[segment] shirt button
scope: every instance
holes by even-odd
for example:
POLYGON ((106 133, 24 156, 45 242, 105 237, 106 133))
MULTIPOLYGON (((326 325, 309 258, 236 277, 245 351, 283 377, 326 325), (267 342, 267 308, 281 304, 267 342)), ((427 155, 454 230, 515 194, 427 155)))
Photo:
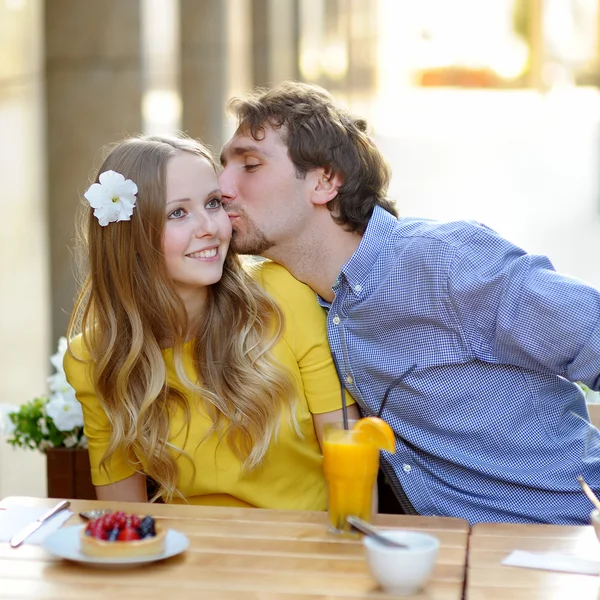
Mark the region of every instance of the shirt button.
POLYGON ((407 464, 404 464, 403 467, 404 472, 409 473, 411 470, 411 466, 407 464))
POLYGON ((345 378, 345 382, 348 384, 352 384, 353 382, 353 378, 349 375, 348 374, 345 378))
POLYGON ((340 319, 338 315, 337 315, 333 317, 333 322, 335 325, 339 325, 341 320, 340 319))
POLYGON ((354 291, 359 292, 363 291, 362 290, 362 286, 357 284, 357 285, 354 286, 354 291))

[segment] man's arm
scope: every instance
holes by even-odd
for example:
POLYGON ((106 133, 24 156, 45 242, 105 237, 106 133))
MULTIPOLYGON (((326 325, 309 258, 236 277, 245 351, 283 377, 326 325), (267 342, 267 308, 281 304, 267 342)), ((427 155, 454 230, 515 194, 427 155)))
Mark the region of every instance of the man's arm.
POLYGON ((600 388, 600 292, 587 284, 556 272, 546 257, 528 254, 484 227, 474 230, 474 234, 468 242, 456 250, 449 272, 448 289, 452 305, 457 315, 464 339, 475 358, 492 363, 512 364, 527 369, 559 375, 573 381, 581 381, 593 389, 600 388))

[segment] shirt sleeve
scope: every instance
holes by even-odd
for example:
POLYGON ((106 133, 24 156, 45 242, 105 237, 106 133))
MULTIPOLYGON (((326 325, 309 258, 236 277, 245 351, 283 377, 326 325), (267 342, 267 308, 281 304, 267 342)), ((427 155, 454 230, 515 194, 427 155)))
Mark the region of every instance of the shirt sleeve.
POLYGON ((547 258, 528 254, 485 227, 473 226, 474 230, 468 241, 456 249, 449 269, 448 290, 467 343, 475 357, 485 361, 502 363, 559 375, 573 381, 580 381, 594 389, 600 388, 600 292, 581 281, 557 273, 547 258))
MULTIPOLYGON (((318 303, 315 292, 292 276, 286 269, 268 260, 252 269, 255 278, 281 307, 285 316, 285 329, 284 338, 292 350, 296 359, 310 412, 315 415, 342 409, 341 389, 328 343, 325 311, 318 303)), ((346 392, 346 402, 348 406, 356 403, 351 395, 346 392)))
POLYGON ((70 385, 75 389, 77 400, 81 403, 84 417, 84 433, 87 438, 91 469, 92 482, 96 485, 105 485, 122 480, 136 473, 129 465, 124 453, 119 450, 112 454, 106 465, 106 470, 100 467, 100 463, 109 445, 111 429, 110 422, 104 410, 95 393, 92 372, 93 366, 87 358, 87 354, 83 352, 81 337, 77 337, 71 343, 71 347, 77 359, 66 352, 64 360, 65 374, 70 385))

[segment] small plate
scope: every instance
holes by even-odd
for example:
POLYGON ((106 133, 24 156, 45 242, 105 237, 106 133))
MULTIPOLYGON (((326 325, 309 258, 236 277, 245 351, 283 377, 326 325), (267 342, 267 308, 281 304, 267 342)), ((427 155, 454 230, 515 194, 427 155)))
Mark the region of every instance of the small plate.
POLYGON ((126 566, 153 562, 172 557, 186 550, 189 545, 189 539, 183 534, 171 529, 166 532, 164 552, 150 556, 128 557, 94 557, 83 554, 80 549, 79 533, 86 525, 66 527, 58 530, 46 537, 42 544, 43 548, 56 556, 69 560, 97 566, 126 566))

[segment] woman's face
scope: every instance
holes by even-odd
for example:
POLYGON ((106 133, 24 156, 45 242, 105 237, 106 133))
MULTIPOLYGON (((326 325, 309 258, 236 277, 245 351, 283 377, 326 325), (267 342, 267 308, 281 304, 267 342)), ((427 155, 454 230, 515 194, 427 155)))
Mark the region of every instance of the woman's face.
POLYGON ((195 307, 202 303, 206 295, 206 287, 218 282, 222 278, 223 267, 232 233, 230 221, 221 204, 221 194, 213 166, 205 159, 189 152, 179 152, 168 160, 166 171, 166 221, 163 239, 163 252, 165 257, 167 272, 172 279, 180 296, 189 312, 193 312, 195 307))

